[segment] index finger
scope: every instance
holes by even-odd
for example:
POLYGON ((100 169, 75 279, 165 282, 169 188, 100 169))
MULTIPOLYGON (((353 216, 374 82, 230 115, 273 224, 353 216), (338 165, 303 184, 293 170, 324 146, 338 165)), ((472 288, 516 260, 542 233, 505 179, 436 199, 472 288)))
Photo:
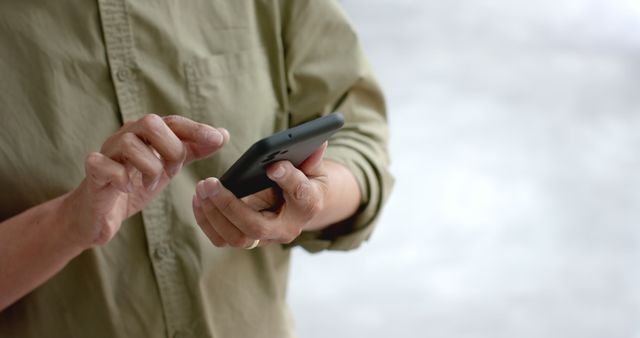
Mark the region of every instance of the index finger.
POLYGON ((203 157, 222 147, 229 139, 228 133, 224 130, 219 130, 207 124, 196 122, 183 116, 175 115, 162 117, 164 121, 180 140, 189 143, 187 147, 189 151, 187 155, 187 161, 203 157))
POLYGON ((182 163, 185 159, 187 152, 181 141, 162 119, 158 115, 152 114, 148 114, 134 123, 128 123, 122 129, 133 133, 139 137, 146 143, 150 144, 160 155, 164 163, 166 174, 171 177, 175 175, 182 165, 182 163))
POLYGON ((209 178, 198 183, 196 189, 199 198, 210 201, 223 216, 243 233, 251 238, 258 239, 269 239, 274 238, 272 233, 273 227, 271 221, 274 217, 268 213, 255 210, 238 198, 230 191, 223 186, 217 178, 209 178))

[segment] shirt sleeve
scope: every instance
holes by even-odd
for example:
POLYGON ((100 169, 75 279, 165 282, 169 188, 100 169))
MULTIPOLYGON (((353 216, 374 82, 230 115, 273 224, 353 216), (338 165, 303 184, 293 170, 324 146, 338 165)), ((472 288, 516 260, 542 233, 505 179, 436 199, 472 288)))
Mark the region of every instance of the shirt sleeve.
POLYGON ((286 80, 288 88, 288 107, 291 125, 296 125, 316 117, 336 111, 343 113, 345 120, 345 126, 330 139, 325 159, 337 162, 347 167, 357 179, 362 198, 359 210, 351 219, 321 231, 304 232, 288 246, 300 245, 311 253, 326 250, 349 250, 357 247, 370 236, 393 184, 393 179, 389 172, 388 139, 388 128, 384 98, 361 48, 356 34, 337 1, 291 0, 283 7, 283 41, 285 53, 286 80))

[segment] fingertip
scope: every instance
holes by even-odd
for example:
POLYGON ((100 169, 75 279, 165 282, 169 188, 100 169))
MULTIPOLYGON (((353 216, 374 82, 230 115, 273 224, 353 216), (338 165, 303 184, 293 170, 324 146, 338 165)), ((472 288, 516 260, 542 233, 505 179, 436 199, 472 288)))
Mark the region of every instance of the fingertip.
POLYGON ((224 128, 217 128, 217 129, 221 134, 223 137, 223 141, 222 143, 223 145, 228 143, 230 139, 230 134, 228 130, 224 128))
POLYGON ((205 188, 209 197, 211 197, 215 196, 221 191, 222 187, 222 185, 218 178, 212 177, 210 177, 205 180, 204 185, 205 183, 205 188))
POLYGON ((197 195, 198 194, 194 194, 192 198, 192 207, 193 205, 194 209, 198 209, 201 208, 201 204, 200 199, 197 195))
POLYGON ((199 182, 196 186, 196 192, 199 198, 202 200, 212 197, 218 194, 222 188, 222 186, 218 179, 214 177, 210 177, 206 179, 199 182))
POLYGON ((183 166, 183 162, 179 162, 170 166, 169 167, 166 171, 166 172, 169 177, 173 177, 177 175, 179 173, 183 166))
POLYGON ((214 146, 220 146, 225 143, 224 142, 224 138, 223 134, 218 131, 217 129, 213 128, 211 128, 212 130, 207 131, 205 136, 206 142, 214 146))
POLYGON ((267 170, 267 174, 269 178, 275 181, 282 179, 285 175, 287 171, 286 165, 285 161, 280 161, 282 162, 278 162, 273 165, 267 170))
POLYGON ((204 187, 204 180, 200 180, 196 185, 196 194, 199 199, 206 199, 207 196, 204 187))

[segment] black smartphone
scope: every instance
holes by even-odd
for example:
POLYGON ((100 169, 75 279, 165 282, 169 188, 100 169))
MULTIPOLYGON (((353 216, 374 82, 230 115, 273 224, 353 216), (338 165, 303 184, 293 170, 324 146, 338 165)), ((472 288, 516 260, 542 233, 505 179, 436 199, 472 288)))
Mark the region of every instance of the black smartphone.
POLYGON ((344 125, 344 119, 341 113, 333 113, 277 133, 256 142, 219 178, 222 184, 239 198, 246 196, 276 185, 266 174, 266 167, 275 161, 287 160, 297 167, 315 151, 321 144, 344 125))

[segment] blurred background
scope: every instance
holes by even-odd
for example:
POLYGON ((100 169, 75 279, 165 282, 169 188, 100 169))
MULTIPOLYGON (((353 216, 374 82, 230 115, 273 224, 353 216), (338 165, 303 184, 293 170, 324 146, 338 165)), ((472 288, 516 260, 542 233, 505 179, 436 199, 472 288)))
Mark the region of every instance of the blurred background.
POLYGON ((475 337, 640 338, 640 0, 446 0, 344 0, 343 5, 353 21, 388 97, 391 129, 392 170, 397 179, 396 188, 372 239, 355 252, 312 255, 296 250, 289 295, 300 338, 410 337, 457 338, 475 337))

